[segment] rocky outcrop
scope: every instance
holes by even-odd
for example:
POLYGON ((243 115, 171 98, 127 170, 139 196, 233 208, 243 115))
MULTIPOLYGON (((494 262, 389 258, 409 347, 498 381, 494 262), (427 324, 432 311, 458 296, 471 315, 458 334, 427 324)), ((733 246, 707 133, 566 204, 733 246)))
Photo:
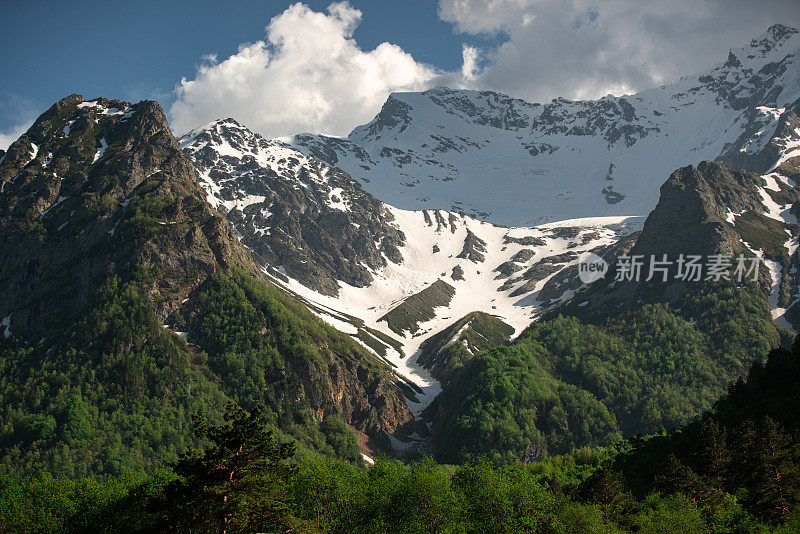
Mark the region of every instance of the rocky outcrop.
POLYGON ((761 179, 758 175, 733 171, 718 162, 702 162, 696 167, 688 166, 673 172, 661 189, 660 202, 646 220, 641 234, 631 254, 695 254, 730 253, 741 248, 738 242, 739 236, 726 220, 728 212, 741 213, 745 212, 764 213, 764 207, 758 192, 761 187, 761 179))
POLYGON ((85 101, 78 94, 63 99, 42 115, 22 137, 12 144, 0 168, 0 258, 0 289, 3 293, 0 315, 12 313, 15 332, 37 338, 48 336, 56 326, 82 310, 113 264, 153 267, 172 274, 162 278, 158 292, 164 296, 156 311, 161 320, 176 310, 176 306, 216 268, 237 266, 257 272, 249 254, 238 244, 227 222, 207 205, 195 181, 192 164, 181 155, 161 107, 155 102, 128 103, 104 99, 85 101))
MULTIPOLYGON (((720 162, 704 161, 695 167, 689 166, 676 170, 662 186, 659 203, 647 218, 635 244, 618 243, 611 248, 613 254, 601 253, 610 265, 606 276, 575 295, 572 300, 554 309, 553 313, 575 314, 586 320, 600 322, 623 307, 640 306, 646 303, 666 302, 676 306, 682 297, 710 279, 708 270, 703 271, 699 279, 680 277, 678 259, 697 255, 702 266, 706 266, 715 255, 761 257, 757 280, 748 280, 756 283, 775 314, 796 300, 798 257, 792 246, 800 231, 792 211, 800 198, 800 191, 789 179, 778 172, 768 175, 734 171, 720 162), (639 259, 640 265, 632 279, 614 280, 621 254, 639 259), (651 260, 664 260, 668 262, 660 266, 654 276, 650 277, 651 260)), ((576 268, 571 268, 560 289, 581 289, 576 268)), ((554 288, 544 287, 539 296, 552 298, 554 288)), ((733 281, 734 264, 727 275, 733 281)))
POLYGON ((383 204, 367 193, 344 172, 251 132, 232 119, 224 119, 191 132, 180 138, 183 151, 194 163, 210 202, 220 210, 234 226, 243 243, 274 267, 279 268, 308 287, 326 295, 338 295, 339 281, 363 288, 373 280, 371 272, 385 266, 388 261, 399 263, 402 259, 399 249, 405 237, 392 223, 393 218, 383 204))
POLYGON ((485 258, 484 254, 486 251, 486 242, 475 235, 469 228, 463 244, 462 250, 457 257, 477 263, 483 262, 485 258))

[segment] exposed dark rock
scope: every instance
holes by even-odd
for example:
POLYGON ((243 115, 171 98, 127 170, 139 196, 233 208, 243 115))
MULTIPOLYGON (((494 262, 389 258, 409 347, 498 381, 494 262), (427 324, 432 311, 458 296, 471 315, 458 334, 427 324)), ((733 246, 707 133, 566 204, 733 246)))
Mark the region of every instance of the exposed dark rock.
POLYGON ((512 261, 506 261, 498 266, 495 271, 499 273, 496 277, 496 279, 506 278, 519 271, 523 269, 523 267, 517 263, 512 261))
POLYGON ((241 236, 242 242, 272 265, 284 267, 287 274, 309 287, 326 295, 337 295, 339 281, 358 287, 366 286, 373 280, 370 271, 382 268, 389 261, 399 263, 403 260, 398 247, 402 245, 405 236, 392 224, 393 217, 383 204, 367 193, 345 173, 254 134, 232 119, 224 119, 201 131, 191 132, 181 139, 184 153, 194 161, 212 201, 230 209, 226 215, 241 236), (230 147, 238 152, 238 156, 229 155, 230 147))
POLYGON ((471 230, 467 229, 467 233, 462 250, 457 257, 460 258, 467 259, 476 263, 483 262, 485 258, 482 253, 486 252, 486 242, 476 236, 471 230))
POLYGON ((543 246, 547 243, 544 240, 538 237, 531 236, 527 236, 520 238, 504 235, 503 240, 504 244, 512 244, 510 243, 519 244, 525 246, 543 246))
POLYGON ((535 254, 533 250, 529 249, 522 249, 514 255, 511 259, 511 261, 522 263, 529 261, 535 254))

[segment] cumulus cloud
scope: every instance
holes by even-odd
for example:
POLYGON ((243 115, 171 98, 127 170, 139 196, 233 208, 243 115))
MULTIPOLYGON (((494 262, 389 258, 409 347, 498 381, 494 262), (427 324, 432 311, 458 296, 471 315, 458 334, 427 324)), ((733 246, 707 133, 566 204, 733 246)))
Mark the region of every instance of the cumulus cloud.
POLYGON ((507 40, 496 49, 483 51, 487 61, 482 71, 470 81, 472 86, 497 90, 534 101, 543 101, 559 96, 570 98, 597 98, 609 93, 616 94, 628 93, 670 82, 683 75, 702 71, 725 59, 729 48, 742 46, 775 23, 800 24, 800 3, 794 0, 671 0, 667 2, 660 0, 514 0, 439 0, 439 17, 453 24, 455 31, 470 34, 505 34, 507 40))
POLYGON ((462 55, 463 61, 461 74, 465 81, 471 81, 475 79, 478 73, 478 60, 480 52, 478 48, 463 43, 462 48, 462 55))
POLYGON ((176 88, 176 99, 170 109, 175 132, 183 132, 215 119, 230 115, 270 138, 305 131, 345 135, 355 126, 371 119, 392 91, 424 90, 447 76, 431 66, 419 63, 398 46, 385 42, 370 51, 363 51, 353 38, 353 32, 361 19, 361 12, 345 2, 330 4, 326 13, 316 12, 301 3, 294 4, 268 23, 265 40, 241 45, 236 54, 220 61, 214 55, 205 56, 193 80, 182 79, 176 88))
POLYGON ((373 118, 391 91, 418 91, 437 85, 495 90, 532 101, 545 101, 560 96, 577 99, 629 93, 670 82, 684 75, 702 71, 725 59, 729 48, 742 46, 776 22, 800 26, 800 3, 795 0, 639 0, 439 0, 439 18, 452 24, 455 32, 478 37, 462 45, 462 68, 449 73, 417 61, 398 46, 385 42, 371 50, 362 50, 352 36, 363 14, 346 2, 332 3, 325 12, 316 12, 301 3, 294 4, 268 22, 264 40, 240 45, 238 52, 225 59, 206 54, 194 78, 178 83, 170 110, 174 131, 183 132, 220 117, 232 116, 270 138, 306 131, 342 135, 373 118), (502 45, 480 49, 474 45, 487 35, 502 45))

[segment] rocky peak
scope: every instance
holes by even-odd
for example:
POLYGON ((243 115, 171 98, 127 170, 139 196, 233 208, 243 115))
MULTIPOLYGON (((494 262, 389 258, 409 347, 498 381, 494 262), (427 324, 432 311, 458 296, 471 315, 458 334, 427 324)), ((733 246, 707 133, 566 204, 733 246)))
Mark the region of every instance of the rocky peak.
POLYGON ((383 267, 387 261, 400 262, 402 258, 397 247, 402 244, 403 236, 391 223, 392 217, 383 204, 367 193, 344 172, 275 141, 268 141, 230 118, 213 122, 182 137, 181 144, 184 152, 194 163, 209 202, 220 210, 234 225, 244 244, 274 266, 305 285, 326 295, 337 295, 340 281, 359 287, 369 284, 373 279, 370 271, 383 267))
POLYGON ((410 105, 402 100, 402 96, 396 93, 392 93, 387 99, 377 116, 369 123, 365 126, 356 128, 351 134, 351 136, 367 140, 373 140, 391 133, 398 135, 406 129, 411 121, 410 112, 412 108, 410 105))
POLYGON ((758 192, 761 188, 761 179, 758 175, 734 171, 719 162, 703 161, 697 167, 689 166, 676 170, 662 186, 659 203, 646 220, 641 234, 630 254, 667 254, 674 256, 681 254, 710 254, 723 253, 730 254, 739 249, 738 236, 727 222, 728 213, 764 213, 764 208, 761 197, 758 192))
POLYGON ((219 266, 238 265, 255 274, 258 270, 247 252, 237 242, 228 224, 205 204, 190 162, 182 155, 168 125, 165 114, 157 103, 146 101, 135 104, 102 98, 86 101, 79 95, 71 95, 55 104, 33 123, 32 127, 9 147, 8 155, 0 165, 0 255, 6 259, 0 267, 0 288, 4 295, 0 308, 2 316, 12 314, 15 331, 46 337, 62 321, 81 311, 111 266, 148 266, 171 271, 173 276, 159 280, 157 314, 161 320, 174 311, 188 292, 219 266))
POLYGON ((780 24, 775 24, 768 29, 764 34, 757 38, 753 39, 750 43, 749 48, 762 57, 785 44, 794 35, 798 33, 798 29, 780 24))

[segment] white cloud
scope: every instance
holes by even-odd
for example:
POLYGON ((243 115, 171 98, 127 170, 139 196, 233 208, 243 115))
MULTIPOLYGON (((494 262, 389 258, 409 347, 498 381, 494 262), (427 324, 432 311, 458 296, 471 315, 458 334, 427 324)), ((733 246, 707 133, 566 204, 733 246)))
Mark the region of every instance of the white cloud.
POLYGON ((545 101, 558 96, 578 99, 633 92, 673 81, 683 75, 702 71, 726 59, 728 50, 743 45, 775 23, 800 24, 800 2, 794 0, 645 0, 489 0, 439 0, 439 17, 453 24, 456 31, 471 34, 506 34, 507 40, 495 50, 483 51, 486 61, 483 70, 470 82, 474 87, 493 89, 533 101, 545 101))
POLYGON ((362 50, 352 36, 363 14, 346 2, 332 3, 325 12, 316 12, 298 2, 268 22, 265 40, 242 44, 234 55, 224 59, 205 54, 193 80, 182 79, 175 90, 176 99, 170 110, 174 130, 180 133, 215 119, 230 116, 271 138, 305 131, 345 136, 351 129, 372 119, 391 91, 419 91, 438 85, 496 90, 532 101, 546 101, 557 96, 578 99, 633 92, 676 80, 679 76, 702 71, 725 59, 729 48, 741 46, 776 22, 800 25, 800 3, 795 0, 638 0, 439 0, 439 18, 452 23, 455 31, 467 34, 503 36, 501 46, 481 50, 471 44, 462 44, 463 65, 460 71, 444 72, 416 60, 398 46, 384 42, 373 50, 362 50))
POLYGON ((462 56, 463 60, 461 74, 464 79, 468 81, 474 80, 478 73, 478 66, 477 64, 480 52, 478 48, 470 45, 464 44, 462 46, 462 56))
POLYGON ((442 74, 432 67, 418 62, 398 46, 384 42, 372 51, 362 51, 353 38, 353 32, 361 18, 361 12, 345 2, 329 5, 326 13, 315 12, 303 4, 294 4, 268 23, 265 40, 240 46, 237 53, 221 61, 212 55, 206 56, 193 81, 183 79, 176 88, 176 100, 170 108, 174 131, 183 132, 215 119, 231 116, 270 138, 305 131, 345 135, 355 126, 371 119, 392 91, 424 90, 434 84, 442 74))

